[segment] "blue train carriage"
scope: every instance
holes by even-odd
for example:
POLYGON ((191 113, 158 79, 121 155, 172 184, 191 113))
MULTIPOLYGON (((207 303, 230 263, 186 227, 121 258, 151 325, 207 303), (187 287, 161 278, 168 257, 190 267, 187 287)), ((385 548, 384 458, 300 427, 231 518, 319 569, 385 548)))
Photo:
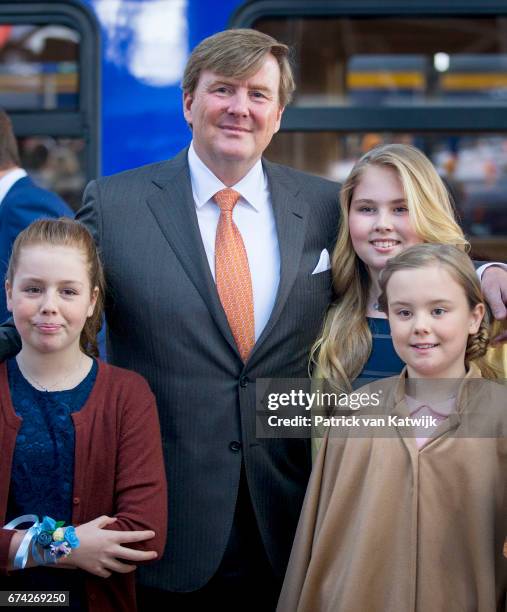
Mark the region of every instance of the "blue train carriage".
POLYGON ((58 192, 77 210, 86 181, 99 175, 112 173, 169 157, 188 143, 189 131, 182 117, 180 79, 189 51, 200 39, 226 27, 229 19, 240 0, 226 0, 204 6, 199 0, 144 0, 111 2, 107 0, 72 0, 44 2, 17 0, 13 2, 0 2, 0 105, 11 114, 20 143, 23 164, 38 182, 58 192))
POLYGON ((271 159, 341 181, 359 156, 375 144, 394 141, 415 143, 429 155, 450 186, 477 256, 507 259, 506 228, 507 181, 506 65, 502 40, 507 7, 503 0, 413 0, 409 3, 391 0, 223 0, 214 3, 201 0, 0 0, 0 102, 12 117, 20 141, 23 163, 36 180, 61 194, 76 209, 79 205, 85 183, 92 178, 170 157, 187 144, 191 136, 181 113, 180 77, 189 52, 202 38, 227 27, 256 27, 293 46, 297 90, 293 103, 285 110, 281 130, 266 153, 271 159))

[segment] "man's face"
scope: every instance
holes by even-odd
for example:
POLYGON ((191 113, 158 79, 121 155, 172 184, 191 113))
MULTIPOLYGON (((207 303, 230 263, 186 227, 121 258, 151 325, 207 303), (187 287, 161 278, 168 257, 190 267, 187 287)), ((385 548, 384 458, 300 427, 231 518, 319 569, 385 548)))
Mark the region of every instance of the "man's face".
POLYGON ((202 71, 194 94, 184 93, 184 116, 188 123, 192 125, 194 147, 201 160, 213 171, 220 169, 229 164, 239 167, 247 173, 260 157, 269 144, 274 134, 278 131, 283 110, 279 102, 279 92, 280 71, 277 61, 272 55, 268 54, 259 70, 248 78, 241 80, 223 76, 207 70, 202 71))

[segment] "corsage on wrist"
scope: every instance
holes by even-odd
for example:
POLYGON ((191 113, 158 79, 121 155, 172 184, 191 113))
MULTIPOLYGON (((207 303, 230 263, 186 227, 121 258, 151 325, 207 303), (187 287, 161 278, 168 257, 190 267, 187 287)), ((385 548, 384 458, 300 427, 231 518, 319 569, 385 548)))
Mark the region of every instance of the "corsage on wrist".
POLYGON ((23 515, 11 521, 3 527, 7 529, 15 529, 18 525, 29 522, 34 523, 27 531, 16 553, 13 565, 14 569, 22 569, 26 566, 30 550, 34 561, 40 565, 54 563, 60 558, 69 556, 74 548, 79 547, 79 540, 73 526, 64 527, 64 521, 58 521, 46 516, 41 523, 36 515, 23 515), (38 551, 40 546, 42 554, 38 551))

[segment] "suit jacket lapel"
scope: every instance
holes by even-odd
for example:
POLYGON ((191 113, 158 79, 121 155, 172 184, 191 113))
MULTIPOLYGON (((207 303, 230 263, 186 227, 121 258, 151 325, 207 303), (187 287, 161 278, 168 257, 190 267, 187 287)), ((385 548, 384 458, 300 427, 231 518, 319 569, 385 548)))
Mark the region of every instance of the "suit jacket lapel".
POLYGON ((211 273, 201 237, 195 208, 187 159, 187 150, 184 150, 176 157, 163 166, 159 175, 153 181, 153 189, 147 199, 148 206, 159 225, 164 236, 171 246, 188 276, 205 302, 219 329, 233 349, 237 352, 237 348, 217 293, 216 286, 211 273))
POLYGON ((280 255, 280 281, 274 307, 267 324, 257 341, 250 359, 256 353, 269 336, 282 312, 298 273, 305 239, 309 208, 307 201, 298 196, 300 190, 298 184, 291 182, 280 167, 263 159, 263 166, 267 174, 277 230, 280 255))
MULTIPOLYGON (((185 271, 206 303, 213 318, 224 337, 240 357, 235 342, 217 293, 216 286, 210 271, 199 228, 194 204, 187 158, 187 149, 163 166, 159 175, 154 180, 153 190, 147 199, 148 206, 158 223, 164 236, 171 246, 185 271)), ((308 218, 308 203, 298 196, 299 186, 291 181, 277 166, 263 160, 264 168, 267 174, 277 230, 280 254, 280 281, 274 307, 267 324, 256 343, 249 360, 254 356, 265 342, 279 318, 282 312, 298 273, 305 237, 308 218)))

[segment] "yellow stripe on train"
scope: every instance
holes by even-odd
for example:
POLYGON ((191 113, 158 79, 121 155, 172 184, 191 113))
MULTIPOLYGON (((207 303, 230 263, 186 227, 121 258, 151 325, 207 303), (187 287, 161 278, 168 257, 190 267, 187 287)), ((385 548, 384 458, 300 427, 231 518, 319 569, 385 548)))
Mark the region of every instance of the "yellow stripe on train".
POLYGON ((440 78, 441 89, 446 90, 474 90, 503 88, 507 88, 507 73, 485 73, 481 74, 471 73, 452 73, 450 74, 443 74, 440 78))
POLYGON ((75 93, 78 89, 78 75, 74 73, 51 74, 41 73, 30 75, 24 75, 0 74, 0 91, 5 92, 13 92, 42 91, 49 87, 53 88, 59 93, 75 93))
POLYGON ((349 89, 380 89, 385 88, 424 89, 426 84, 425 76, 421 73, 417 72, 403 72, 381 71, 373 72, 350 72, 347 76, 347 85, 349 89))

